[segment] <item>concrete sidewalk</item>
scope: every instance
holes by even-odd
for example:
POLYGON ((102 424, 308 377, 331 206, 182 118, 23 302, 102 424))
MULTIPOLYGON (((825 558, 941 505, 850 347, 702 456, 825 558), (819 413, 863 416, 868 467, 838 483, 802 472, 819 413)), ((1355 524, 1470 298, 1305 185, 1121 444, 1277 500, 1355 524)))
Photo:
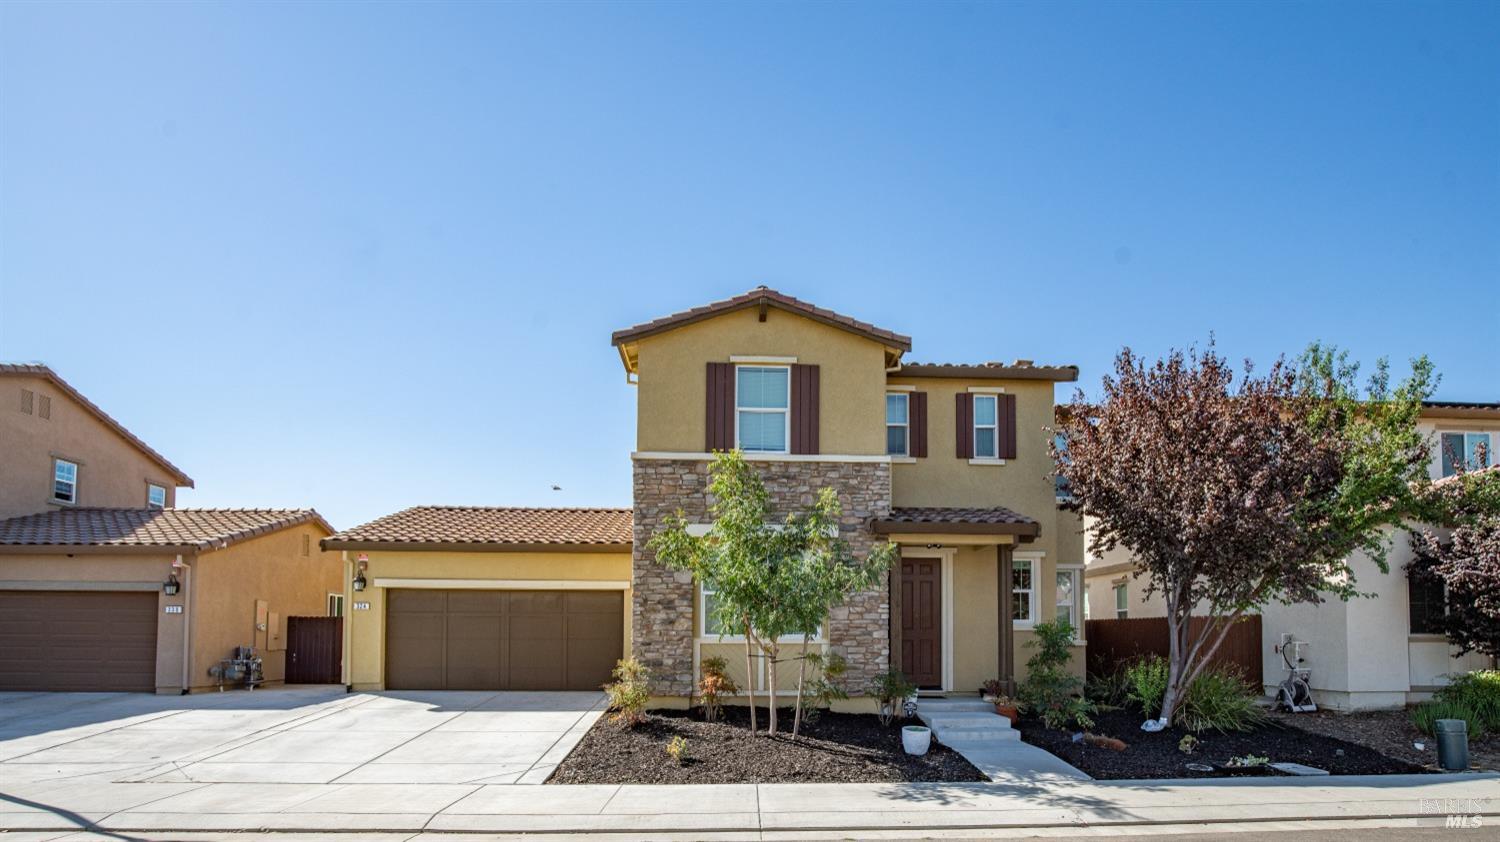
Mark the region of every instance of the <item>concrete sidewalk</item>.
POLYGON ((1211 781, 1079 781, 1056 778, 1032 782, 940 784, 649 786, 613 785, 520 787, 503 785, 431 784, 247 784, 167 782, 116 783, 70 778, 0 786, 0 829, 59 832, 90 828, 126 833, 270 831, 415 834, 419 832, 512 833, 664 832, 761 836, 788 833, 857 832, 861 835, 996 829, 1134 828, 1212 823, 1437 819, 1449 814, 1500 816, 1500 776, 1489 774, 1247 779, 1211 781))

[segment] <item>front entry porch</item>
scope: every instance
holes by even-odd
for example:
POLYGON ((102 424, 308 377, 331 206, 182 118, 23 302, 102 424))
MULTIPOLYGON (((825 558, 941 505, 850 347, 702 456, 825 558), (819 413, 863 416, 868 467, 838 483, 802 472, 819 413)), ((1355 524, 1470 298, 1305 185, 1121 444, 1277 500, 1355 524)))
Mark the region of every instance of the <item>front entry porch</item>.
MULTIPOLYGON (((1016 654, 1012 618, 1013 566, 1017 545, 1032 542, 1040 530, 1030 519, 1004 509, 895 509, 889 517, 872 521, 871 529, 900 547, 900 560, 890 576, 891 623, 890 629, 893 664, 925 693, 976 693, 985 680, 998 679, 1007 694, 1014 691, 1016 654)), ((1023 571, 1028 578, 1033 570, 1028 564, 1023 571)))

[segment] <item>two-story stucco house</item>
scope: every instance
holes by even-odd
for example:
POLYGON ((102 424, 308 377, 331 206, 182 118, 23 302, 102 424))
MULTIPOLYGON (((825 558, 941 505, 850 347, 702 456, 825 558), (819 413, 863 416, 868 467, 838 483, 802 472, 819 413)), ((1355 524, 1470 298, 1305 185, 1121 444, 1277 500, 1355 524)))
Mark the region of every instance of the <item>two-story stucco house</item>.
POLYGON ((285 617, 342 611, 338 557, 320 550, 316 543, 333 530, 311 509, 175 509, 177 488, 192 487, 194 481, 44 365, 0 363, 0 690, 102 690, 172 693, 217 686, 208 670, 243 644, 261 650, 268 681, 284 678, 285 617))
MULTIPOLYGON (((1362 552, 1350 561, 1360 589, 1372 596, 1344 601, 1333 599, 1319 605, 1267 605, 1261 611, 1263 682, 1268 694, 1286 677, 1285 663, 1275 650, 1285 634, 1310 644, 1305 653, 1315 700, 1322 706, 1343 710, 1390 708, 1422 700, 1447 681, 1447 674, 1492 666, 1492 659, 1476 654, 1459 655, 1432 621, 1444 611, 1442 589, 1412 581, 1405 573, 1414 556, 1406 533, 1392 530, 1385 574, 1362 552)), ((1465 461, 1467 470, 1484 467, 1500 438, 1500 404, 1427 401, 1417 426, 1433 443, 1428 475, 1438 482, 1458 471, 1457 459, 1465 461)), ((1119 547, 1105 556, 1087 558, 1086 589, 1090 620, 1165 616, 1165 604, 1159 594, 1145 594, 1146 580, 1136 577, 1129 551, 1119 547)), ((1092 528, 1092 523, 1075 519, 1074 532, 1092 528)))
POLYGON ((578 688, 599 686, 614 658, 633 653, 651 669, 658 705, 686 704, 704 657, 724 653, 738 682, 766 690, 764 669, 746 677, 741 644, 705 621, 704 601, 713 599, 689 575, 657 564, 646 544, 671 511, 706 520, 711 452, 741 449, 783 508, 803 506, 824 486, 836 489, 844 509, 843 536, 861 554, 879 542, 896 542, 902 553, 886 584, 836 609, 815 644, 845 655, 854 694, 893 663, 925 690, 973 692, 987 679, 1016 677, 1033 624, 1062 614, 1082 625, 1082 560, 1078 536, 1061 537, 1045 429, 1052 422, 1055 383, 1076 380, 1078 369, 1030 363, 949 365, 907 363, 911 338, 764 288, 617 331, 611 340, 637 396, 637 447, 632 455, 633 505, 628 511, 417 507, 331 537, 323 546, 345 552, 351 585, 350 682, 356 687, 578 688))

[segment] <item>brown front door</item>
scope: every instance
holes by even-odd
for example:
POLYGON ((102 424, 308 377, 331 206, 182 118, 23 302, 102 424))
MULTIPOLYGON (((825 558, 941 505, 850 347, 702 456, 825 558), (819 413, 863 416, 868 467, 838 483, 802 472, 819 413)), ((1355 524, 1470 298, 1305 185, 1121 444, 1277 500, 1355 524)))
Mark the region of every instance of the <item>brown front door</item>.
POLYGON ((623 652, 623 603, 620 591, 516 591, 395 589, 387 592, 387 650, 385 684, 388 689, 555 690, 594 690, 609 680, 610 672, 623 652))
POLYGON ((942 680, 941 585, 941 558, 903 558, 901 564, 901 668, 908 680, 922 688, 940 688, 942 680))
POLYGON ((154 591, 103 592, 0 591, 0 691, 155 691, 156 678, 158 594, 154 591))

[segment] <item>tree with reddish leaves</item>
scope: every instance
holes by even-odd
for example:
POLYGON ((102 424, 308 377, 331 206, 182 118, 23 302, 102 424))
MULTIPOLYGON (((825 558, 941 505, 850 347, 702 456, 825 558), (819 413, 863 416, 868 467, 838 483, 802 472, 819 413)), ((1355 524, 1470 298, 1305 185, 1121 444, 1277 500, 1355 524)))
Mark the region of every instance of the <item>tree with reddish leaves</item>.
POLYGON ((1389 388, 1388 368, 1382 360, 1362 395, 1356 383, 1358 367, 1334 349, 1313 345, 1295 365, 1279 359, 1263 374, 1255 374, 1248 361, 1239 373, 1210 346, 1206 351, 1176 352, 1149 364, 1127 348, 1116 357, 1114 375, 1103 378, 1103 401, 1089 403, 1080 391, 1060 415, 1052 453, 1077 511, 1096 520, 1088 549, 1097 554, 1122 546, 1134 556, 1135 575, 1147 579, 1147 595, 1159 593, 1165 601, 1169 638, 1168 681, 1159 725, 1170 724, 1186 689, 1208 664, 1241 616, 1273 601, 1317 603, 1330 596, 1345 599, 1360 596, 1349 561, 1355 551, 1367 553, 1383 571, 1392 530, 1414 510, 1421 485, 1426 482, 1426 443, 1415 424, 1434 377, 1426 359, 1413 360, 1412 375, 1396 389, 1389 388), (1210 618, 1195 630, 1189 620, 1196 608, 1210 618))
POLYGON ((1425 501, 1429 507, 1424 527, 1412 531, 1412 546, 1417 556, 1407 571, 1414 578, 1428 577, 1444 585, 1446 610, 1440 622, 1443 632, 1464 652, 1475 651, 1500 658, 1500 466, 1460 473, 1435 483, 1425 501))

